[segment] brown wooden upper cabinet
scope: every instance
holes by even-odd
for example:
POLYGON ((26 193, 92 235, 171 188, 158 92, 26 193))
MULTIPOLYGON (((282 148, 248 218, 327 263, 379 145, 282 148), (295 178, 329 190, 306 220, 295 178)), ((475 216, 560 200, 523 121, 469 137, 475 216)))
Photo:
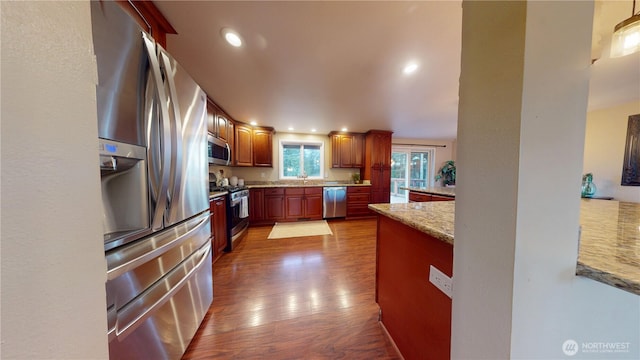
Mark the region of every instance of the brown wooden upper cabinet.
POLYGON ((118 0, 117 3, 132 16, 135 21, 146 31, 151 33, 153 37, 163 48, 167 49, 166 38, 166 34, 177 34, 177 32, 154 4, 152 1, 144 1, 138 0, 128 1, 118 0))
POLYGON ((329 136, 331 140, 332 168, 362 168, 364 161, 365 135, 358 133, 348 133, 330 132, 329 136))
POLYGON ((234 123, 235 130, 234 165, 239 166, 273 167, 273 150, 272 146, 274 129, 269 127, 255 127, 241 123, 234 123))
POLYGON ((390 203, 391 162, 392 131, 372 130, 366 133, 365 142, 365 159, 363 179, 367 179, 371 180, 371 185, 370 189, 371 193, 371 203, 390 203))
POLYGON ((266 167, 273 167, 273 155, 272 157, 273 150, 272 146, 273 130, 272 128, 259 128, 253 127, 253 166, 266 167))
POLYGON ((233 134, 230 129, 231 129, 231 118, 210 99, 208 99, 207 106, 207 128, 209 133, 214 136, 229 142, 230 138, 232 138, 233 134))

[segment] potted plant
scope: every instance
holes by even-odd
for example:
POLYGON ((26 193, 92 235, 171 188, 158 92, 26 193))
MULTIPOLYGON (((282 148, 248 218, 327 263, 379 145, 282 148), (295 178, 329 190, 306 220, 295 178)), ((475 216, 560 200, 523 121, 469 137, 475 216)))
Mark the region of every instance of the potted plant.
POLYGON ((360 174, 358 173, 353 173, 352 175, 352 179, 354 183, 355 184, 359 184, 360 182, 360 174))
POLYGON ((436 181, 442 179, 443 185, 446 186, 454 186, 456 179, 456 168, 454 160, 450 160, 445 162, 438 172, 438 175, 434 176, 436 181))

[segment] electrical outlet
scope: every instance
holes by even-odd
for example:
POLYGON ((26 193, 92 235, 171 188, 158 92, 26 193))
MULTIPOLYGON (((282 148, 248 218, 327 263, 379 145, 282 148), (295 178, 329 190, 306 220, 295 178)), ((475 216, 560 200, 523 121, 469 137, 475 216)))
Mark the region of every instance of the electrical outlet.
POLYGON ((429 281, 433 284, 450 298, 452 297, 452 279, 438 269, 432 265, 430 265, 429 276, 429 281))
POLYGON ((260 176, 262 177, 260 178, 265 178, 265 173, 263 172, 261 172, 260 176))

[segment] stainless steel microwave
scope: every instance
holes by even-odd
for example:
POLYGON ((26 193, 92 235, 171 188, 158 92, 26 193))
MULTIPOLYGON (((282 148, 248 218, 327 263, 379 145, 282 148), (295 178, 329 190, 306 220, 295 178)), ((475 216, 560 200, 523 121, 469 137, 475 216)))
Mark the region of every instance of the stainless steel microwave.
POLYGON ((229 144, 225 141, 221 139, 215 137, 211 135, 208 135, 208 160, 209 164, 226 165, 230 165, 231 161, 231 150, 229 144))

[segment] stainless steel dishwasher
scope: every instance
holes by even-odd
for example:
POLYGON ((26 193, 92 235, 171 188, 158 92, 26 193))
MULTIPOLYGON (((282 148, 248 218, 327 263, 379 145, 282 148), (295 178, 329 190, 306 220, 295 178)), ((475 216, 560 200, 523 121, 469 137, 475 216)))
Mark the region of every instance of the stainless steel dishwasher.
POLYGON ((323 218, 330 218, 345 217, 347 208, 347 199, 346 195, 347 189, 345 186, 333 186, 329 187, 323 187, 323 218))

